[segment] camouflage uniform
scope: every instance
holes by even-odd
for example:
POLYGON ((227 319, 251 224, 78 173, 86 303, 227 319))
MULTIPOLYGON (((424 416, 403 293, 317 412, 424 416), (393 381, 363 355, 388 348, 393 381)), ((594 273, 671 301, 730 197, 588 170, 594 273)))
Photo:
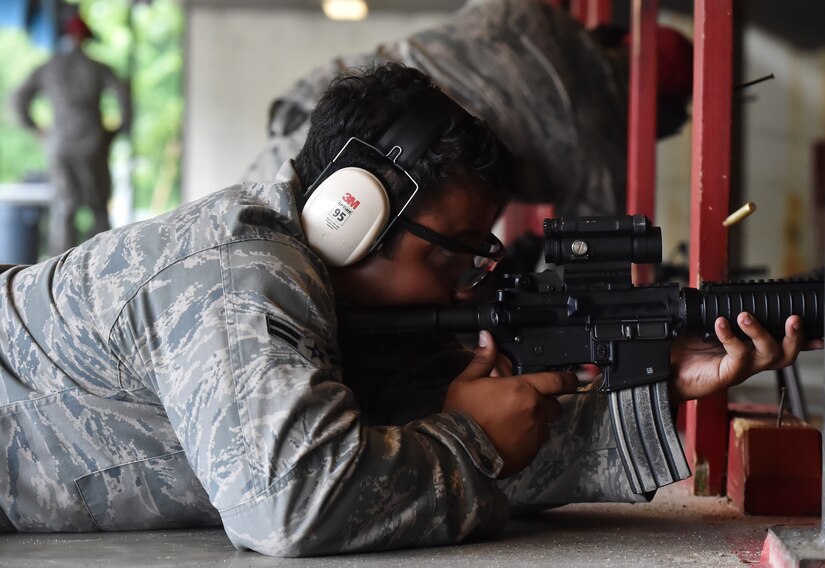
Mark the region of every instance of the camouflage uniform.
MULTIPOLYGON (((289 162, 273 184, 248 183, 232 187, 160 217, 101 234, 65 254, 31 267, 18 267, 0 275, 0 526, 10 531, 134 530, 222 524, 235 546, 286 556, 444 544, 499 531, 509 516, 508 498, 520 505, 594 499, 634 499, 615 458, 607 413, 597 397, 582 397, 555 429, 552 440, 532 469, 501 484, 494 480, 502 462, 479 426, 463 413, 438 413, 443 383, 436 382, 404 415, 380 424, 381 416, 362 417, 356 395, 364 389, 344 385, 333 294, 325 266, 306 246, 293 196, 297 181, 289 162)), ((387 408, 418 388, 385 375, 387 408)), ((467 361, 452 369, 433 360, 449 377, 467 361)), ((424 377, 428 369, 407 369, 424 377)))
POLYGON ((275 100, 270 110, 269 138, 266 147, 244 175, 245 180, 270 180, 284 161, 296 155, 307 135, 309 113, 332 78, 348 68, 398 61, 429 74, 442 89, 473 114, 487 120, 517 158, 527 201, 553 203, 559 215, 604 215, 623 211, 626 192, 627 62, 609 55, 581 25, 543 0, 471 0, 446 23, 393 43, 379 46, 374 53, 342 57, 308 74, 275 100))

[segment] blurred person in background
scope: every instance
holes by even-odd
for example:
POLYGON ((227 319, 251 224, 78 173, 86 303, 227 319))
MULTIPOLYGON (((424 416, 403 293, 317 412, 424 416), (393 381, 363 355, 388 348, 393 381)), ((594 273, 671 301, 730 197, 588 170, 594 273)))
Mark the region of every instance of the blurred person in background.
MULTIPOLYGON (((473 114, 487 121, 515 156, 520 183, 526 190, 520 201, 552 203, 557 216, 616 214, 625 210, 628 117, 629 35, 625 29, 609 26, 588 30, 566 12, 542 0, 471 0, 446 21, 405 38, 379 45, 371 54, 345 54, 311 71, 275 98, 270 108, 267 144, 244 174, 243 179, 261 181, 273 179, 280 167, 302 147, 309 128, 309 116, 323 90, 334 76, 348 69, 395 61, 426 72, 445 92, 473 114)), ((692 90, 692 43, 675 29, 660 26, 657 31, 657 135, 660 139, 678 132, 689 118, 687 111, 692 90)))
POLYGON ((112 185, 109 167, 109 153, 112 140, 118 133, 128 131, 131 124, 131 104, 128 88, 109 67, 88 57, 83 50, 83 43, 94 36, 85 22, 77 15, 66 22, 61 49, 44 64, 33 71, 16 93, 14 105, 22 123, 44 139, 54 196, 50 209, 49 238, 49 255, 57 255, 81 242, 75 222, 76 214, 81 207, 87 206, 93 216, 93 224, 87 238, 109 229, 108 206, 112 185), (117 98, 121 116, 121 124, 116 131, 108 130, 103 123, 100 108, 102 95, 109 88, 117 98), (51 105, 54 120, 48 129, 44 129, 35 122, 30 112, 32 102, 42 93, 51 105))

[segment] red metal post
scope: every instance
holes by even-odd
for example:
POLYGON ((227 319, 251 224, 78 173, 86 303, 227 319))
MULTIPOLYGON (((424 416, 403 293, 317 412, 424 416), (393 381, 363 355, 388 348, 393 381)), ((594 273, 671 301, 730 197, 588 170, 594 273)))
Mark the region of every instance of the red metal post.
MULTIPOLYGON (((645 215, 653 222, 655 214, 656 138, 657 69, 656 48, 656 35, 658 8, 657 0, 634 0, 632 6, 632 34, 630 58, 628 145, 627 213, 645 215)), ((633 279, 638 283, 650 283, 652 272, 650 266, 636 266, 633 279)))
POLYGON ((587 17, 584 23, 586 28, 591 29, 604 25, 610 24, 612 21, 612 0, 588 0, 588 4, 587 17))
POLYGON ((646 215, 652 220, 655 214, 656 138, 656 46, 657 0, 633 0, 632 37, 630 60, 630 83, 628 141, 628 188, 627 205, 628 213, 646 215))
POLYGON ((588 0, 570 0, 569 5, 569 12, 571 16, 583 25, 586 23, 589 5, 588 4, 588 0))
POLYGON ((540 236, 544 235, 543 224, 544 220, 555 216, 553 204, 540 204, 511 202, 506 208, 502 215, 503 224, 499 227, 501 232, 499 236, 505 245, 509 247, 515 243, 519 238, 528 233, 540 236))
MULTIPOLYGON (((728 235, 722 223, 729 212, 732 70, 732 0, 694 0, 694 63, 690 253, 690 284, 696 286, 703 281, 726 279, 728 235)), ((694 474, 694 493, 702 495, 718 495, 722 493, 726 463, 727 441, 727 396, 723 394, 687 403, 686 452, 694 474)))
POLYGON ((570 0, 569 7, 570 14, 587 28, 592 29, 604 24, 609 24, 612 20, 612 0, 570 0))

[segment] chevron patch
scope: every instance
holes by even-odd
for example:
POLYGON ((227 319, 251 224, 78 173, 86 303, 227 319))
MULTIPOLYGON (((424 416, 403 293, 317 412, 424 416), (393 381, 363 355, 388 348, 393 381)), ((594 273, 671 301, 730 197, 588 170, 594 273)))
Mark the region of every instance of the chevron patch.
POLYGON ((271 337, 276 338, 287 344, 295 351, 305 359, 317 367, 329 365, 329 358, 321 349, 317 341, 313 336, 309 336, 300 332, 297 328, 292 325, 269 314, 266 314, 267 331, 271 337))

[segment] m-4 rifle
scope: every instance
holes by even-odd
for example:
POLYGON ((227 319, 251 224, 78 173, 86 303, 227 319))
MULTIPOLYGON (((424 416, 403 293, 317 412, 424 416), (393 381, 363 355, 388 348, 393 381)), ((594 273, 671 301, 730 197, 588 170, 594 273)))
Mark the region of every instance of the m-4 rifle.
POLYGON ((698 290, 674 283, 637 286, 631 282, 631 263, 661 263, 661 231, 642 216, 617 216, 547 219, 544 224, 544 255, 557 269, 506 276, 507 285, 498 290, 493 302, 470 306, 404 307, 342 312, 340 325, 350 334, 431 333, 463 333, 489 329, 500 351, 512 361, 514 374, 564 369, 581 364, 596 364, 603 373, 597 391, 607 396, 619 453, 634 492, 643 493, 691 476, 674 424, 667 383, 670 376, 670 350, 674 336, 693 331, 715 341, 714 322, 720 316, 728 319, 734 332, 745 336, 736 323, 737 314, 748 311, 775 337, 783 337, 785 320, 793 314, 801 316, 806 339, 823 337, 823 279, 772 280, 731 283, 704 283, 698 290))

